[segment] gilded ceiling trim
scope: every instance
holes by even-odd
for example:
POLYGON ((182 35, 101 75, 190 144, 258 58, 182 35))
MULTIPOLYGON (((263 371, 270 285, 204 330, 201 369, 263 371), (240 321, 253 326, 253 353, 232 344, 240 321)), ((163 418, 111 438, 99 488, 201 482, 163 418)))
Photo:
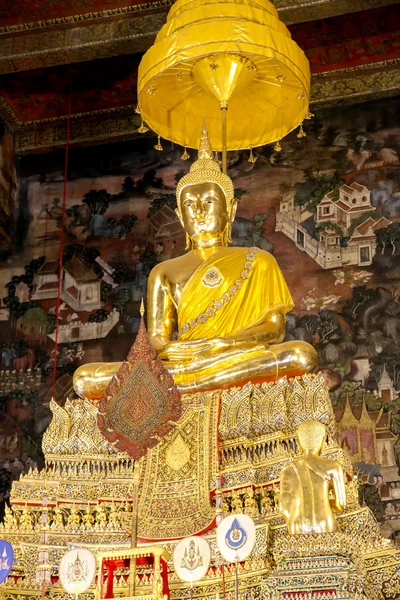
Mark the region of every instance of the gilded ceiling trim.
POLYGON ((121 54, 132 54, 146 51, 153 42, 157 33, 163 24, 165 15, 160 13, 144 15, 139 19, 133 17, 117 20, 108 20, 87 25, 81 25, 71 28, 42 31, 38 33, 16 36, 0 39, 0 74, 50 67, 62 64, 76 63, 114 56, 121 54))
MULTIPOLYGON (((314 109, 332 106, 339 104, 351 104, 400 94, 400 59, 345 69, 321 73, 313 76, 311 91, 311 104, 314 109)), ((133 104, 121 107, 77 114, 72 117, 70 143, 74 146, 96 144, 131 139, 137 136, 137 130, 140 125, 140 118, 134 111, 133 104)), ((25 154, 63 147, 66 139, 66 117, 55 118, 21 124, 4 100, 0 95, 0 112, 9 112, 7 116, 14 126, 19 126, 16 135, 16 153, 25 154)))
POLYGON ((314 75, 312 79, 311 96, 310 104, 315 108, 335 105, 340 102, 349 104, 400 94, 400 59, 379 63, 375 63, 352 68, 322 73, 314 75))
MULTIPOLYGON (((318 73, 312 77, 311 94, 311 105, 313 109, 329 107, 338 104, 351 104, 400 94, 400 58, 356 67, 318 73)), ((137 136, 137 130, 140 125, 140 118, 134 111, 136 106, 126 105, 120 107, 75 114, 72 116, 70 144, 74 146, 96 144, 131 139, 137 136)), ((0 111, 16 129, 16 153, 27 154, 65 146, 66 137, 66 116, 21 123, 3 97, 0 96, 0 111)))
MULTIPOLYGON (((301 0, 272 0, 280 15, 281 20, 286 24, 302 22, 356 12, 397 3, 398 0, 353 0, 349 2, 345 0, 309 0, 305 2, 301 0)), ((100 20, 104 22, 106 18, 111 18, 155 9, 160 13, 167 14, 169 7, 173 4, 173 0, 156 0, 151 2, 100 11, 84 13, 70 16, 36 21, 0 27, 0 34, 11 33, 77 23, 81 24, 86 21, 100 20)))
POLYGON ((13 110, 4 97, 0 95, 0 114, 8 123, 14 130, 19 127, 23 125, 22 121, 19 119, 13 110))
MULTIPOLYGON (((107 117, 101 116, 97 119, 83 117, 71 120, 70 144, 74 146, 96 144, 131 139, 137 136, 137 130, 140 125, 140 118, 135 113, 128 115, 122 115, 118 114, 107 117)), ((67 125, 65 121, 48 123, 31 126, 23 126, 15 134, 15 149, 18 154, 26 154, 64 147, 66 142, 67 125)))
POLYGON ((61 17, 11 25, 0 27, 0 34, 17 32, 29 30, 68 24, 80 23, 99 19, 103 20, 108 17, 114 17, 120 15, 125 15, 140 12, 146 10, 162 9, 165 8, 165 15, 173 2, 170 0, 156 0, 151 2, 100 11, 84 13, 65 17, 61 17))

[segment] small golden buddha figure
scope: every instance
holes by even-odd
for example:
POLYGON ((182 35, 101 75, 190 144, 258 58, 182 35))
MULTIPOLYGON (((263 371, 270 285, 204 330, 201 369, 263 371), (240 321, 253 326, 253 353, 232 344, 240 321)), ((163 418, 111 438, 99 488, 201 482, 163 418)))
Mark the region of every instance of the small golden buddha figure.
POLYGON ((274 485, 274 487, 272 491, 272 493, 274 497, 274 507, 276 511, 279 511, 279 507, 281 500, 281 489, 279 483, 276 485, 274 485))
POLYGON ((243 512, 243 503, 241 498, 237 490, 233 490, 232 493, 231 499, 231 503, 232 513, 239 514, 243 512))
POLYGON ((230 513, 230 509, 226 496, 223 495, 222 498, 222 509, 225 516, 229 515, 230 513))
POLYGON ((254 491, 252 487, 250 487, 246 489, 244 501, 244 510, 245 514, 250 515, 248 516, 255 517, 259 515, 259 514, 257 502, 255 498, 254 491))
POLYGON ((346 496, 344 474, 341 465, 337 462, 320 456, 326 435, 325 425, 317 421, 309 421, 301 424, 298 428, 299 443, 303 451, 302 456, 292 461, 284 467, 281 474, 280 491, 280 510, 284 517, 290 534, 301 534, 334 532, 339 528, 332 511, 331 502, 336 510, 343 510, 346 506, 346 496), (334 500, 330 500, 330 491, 333 491, 334 500))
POLYGON ((62 509, 58 506, 57 505, 54 511, 54 515, 52 525, 53 528, 62 529, 64 528, 64 518, 62 509))
POLYGON ((119 513, 117 505, 113 502, 111 505, 109 516, 109 527, 115 529, 120 529, 121 525, 121 516, 119 513))
POLYGON ((6 531, 11 531, 15 528, 16 528, 17 523, 14 523, 14 520, 15 516, 11 508, 7 505, 5 507, 4 523, 4 527, 6 531))
MULTIPOLYGON (((232 180, 221 171, 214 158, 204 125, 197 160, 177 186, 177 214, 186 234, 188 251, 185 255, 162 262, 155 266, 149 275, 147 304, 148 331, 152 344, 181 391, 186 392, 224 388, 249 382, 273 381, 284 376, 290 377, 311 372, 317 365, 317 354, 313 347, 302 341, 282 342, 284 335, 285 315, 294 305, 285 281, 274 257, 266 251, 255 248, 228 247, 237 207, 232 180), (173 338, 177 330, 178 340, 173 338)), ((91 400, 98 399, 106 389, 109 381, 122 363, 94 363, 81 366, 74 374, 74 387, 78 394, 91 400)))
POLYGON ((95 520, 93 508, 89 503, 85 512, 82 517, 82 520, 85 527, 85 529, 90 529, 93 527, 95 520))
POLYGON ((81 515, 79 511, 75 504, 73 505, 72 505, 70 513, 68 517, 67 523, 69 528, 75 530, 79 528, 81 521, 81 515))
POLYGON ((107 512, 106 512, 104 507, 101 503, 97 506, 96 515, 96 527, 101 529, 106 528, 108 520, 107 512))
POLYGON ((273 511, 273 503, 271 498, 267 490, 262 488, 261 493, 261 497, 260 501, 261 509, 261 514, 262 516, 266 516, 272 513, 273 511))
POLYGON ((23 530, 30 530, 34 528, 35 521, 35 517, 31 509, 26 503, 20 518, 20 529, 23 530))

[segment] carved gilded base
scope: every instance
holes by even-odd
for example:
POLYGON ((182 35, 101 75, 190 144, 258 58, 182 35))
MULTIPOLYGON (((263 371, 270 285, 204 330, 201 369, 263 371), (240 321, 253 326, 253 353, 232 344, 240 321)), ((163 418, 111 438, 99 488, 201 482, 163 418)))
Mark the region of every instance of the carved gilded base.
POLYGON ((317 556, 286 561, 266 582, 262 592, 264 597, 272 599, 278 598, 288 600, 304 597, 308 600, 320 598, 331 598, 337 600, 359 600, 373 598, 364 594, 364 579, 363 574, 348 558, 334 555, 330 556, 317 556))
MULTIPOLYGON (((139 516, 139 536, 156 539, 172 555, 174 542, 165 540, 193 534, 212 525, 215 515, 212 498, 218 466, 223 477, 222 496, 224 514, 244 511, 255 519, 258 528, 254 553, 239 568, 240 600, 291 600, 297 592, 305 600, 321 598, 321 593, 333 600, 395 600, 400 597, 400 553, 381 537, 379 527, 368 508, 359 508, 357 489, 349 459, 335 444, 334 419, 327 389, 321 377, 309 376, 299 379, 255 386, 250 384, 239 389, 183 396, 184 412, 177 428, 149 453, 141 468, 139 516), (322 455, 341 461, 348 475, 347 488, 348 510, 337 515, 341 532, 334 534, 289 536, 279 509, 279 473, 289 459, 300 454, 295 430, 299 423, 316 417, 327 425, 329 433, 322 455), (220 443, 220 461, 217 456, 217 437, 220 443)), ((40 537, 40 504, 45 491, 48 497, 50 561, 55 576, 62 556, 70 544, 83 544, 96 553, 130 545, 129 532, 131 522, 133 465, 128 457, 109 446, 98 433, 95 408, 83 400, 71 400, 63 408, 52 406, 53 418, 44 440, 46 467, 42 472, 30 472, 13 485, 11 500, 13 509, 0 529, 0 537, 13 543, 16 559, 12 574, 1 588, 8 600, 36 600, 42 596, 35 579, 40 537), (74 505, 79 511, 79 526, 74 525, 74 505)), ((225 600, 235 600, 235 575, 233 566, 222 566, 216 552, 215 529, 204 534, 212 546, 212 564, 204 579, 194 586, 194 599, 223 597, 223 581, 225 585, 225 600)), ((172 600, 189 599, 190 589, 178 579, 169 563, 169 582, 172 600)), ((121 570, 114 573, 116 597, 128 597, 128 573, 121 570)), ((47 593, 48 600, 68 600, 59 584, 55 583, 47 593)), ((151 594, 151 580, 137 579, 137 594, 144 596, 151 594)), ((79 600, 94 600, 94 589, 82 595, 79 600)))

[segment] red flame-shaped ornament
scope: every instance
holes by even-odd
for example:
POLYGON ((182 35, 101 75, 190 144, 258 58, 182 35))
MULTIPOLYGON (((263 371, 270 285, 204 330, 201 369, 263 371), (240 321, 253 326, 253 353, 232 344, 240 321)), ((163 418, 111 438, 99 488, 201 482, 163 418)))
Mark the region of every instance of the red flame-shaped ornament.
POLYGON ((154 447, 175 425, 182 413, 181 395, 175 385, 172 377, 165 368, 152 347, 142 318, 136 339, 127 358, 111 381, 99 404, 98 426, 104 437, 120 451, 126 452, 136 460, 145 455, 148 449, 154 447))

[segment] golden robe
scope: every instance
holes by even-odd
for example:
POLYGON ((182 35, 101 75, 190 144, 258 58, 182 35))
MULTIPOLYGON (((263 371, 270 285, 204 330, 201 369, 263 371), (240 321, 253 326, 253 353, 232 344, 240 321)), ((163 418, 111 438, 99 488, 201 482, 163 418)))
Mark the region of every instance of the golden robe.
POLYGON ((255 248, 233 247, 222 247, 198 267, 184 287, 178 308, 178 319, 179 339, 183 341, 217 337, 228 337, 263 322, 268 314, 273 311, 285 314, 294 308, 294 303, 275 258, 268 252, 255 248))

